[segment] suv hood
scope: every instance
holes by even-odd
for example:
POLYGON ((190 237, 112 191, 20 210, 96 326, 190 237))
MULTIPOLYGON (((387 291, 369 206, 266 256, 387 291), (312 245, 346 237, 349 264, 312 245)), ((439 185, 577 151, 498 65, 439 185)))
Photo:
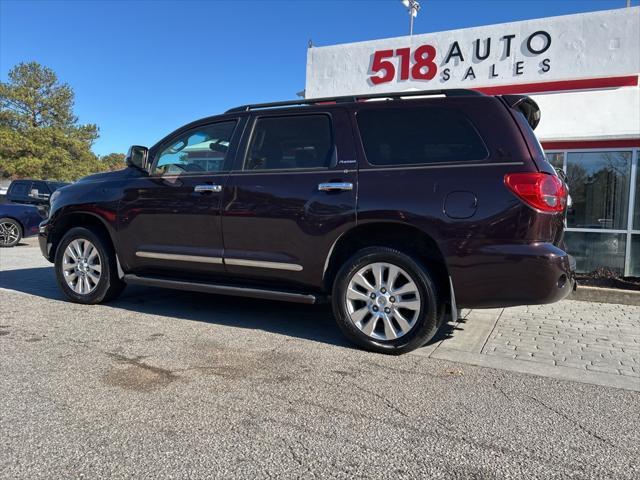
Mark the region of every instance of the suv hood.
POLYGON ((90 182, 111 180, 127 178, 136 177, 140 176, 142 173, 135 169, 127 167, 121 170, 106 172, 98 173, 86 176, 78 180, 76 183, 81 183, 90 182))

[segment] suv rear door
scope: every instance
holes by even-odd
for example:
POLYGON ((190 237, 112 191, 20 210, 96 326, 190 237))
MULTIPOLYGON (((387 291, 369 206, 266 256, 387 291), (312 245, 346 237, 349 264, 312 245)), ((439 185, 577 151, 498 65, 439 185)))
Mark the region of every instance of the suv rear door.
POLYGON ((357 171, 351 124, 346 109, 335 107, 321 110, 306 107, 286 112, 261 111, 253 114, 247 129, 250 133, 243 142, 243 155, 239 155, 235 170, 229 177, 223 208, 223 228, 225 248, 225 264, 228 273, 257 280, 269 278, 313 286, 320 286, 327 256, 336 239, 356 222, 357 171))

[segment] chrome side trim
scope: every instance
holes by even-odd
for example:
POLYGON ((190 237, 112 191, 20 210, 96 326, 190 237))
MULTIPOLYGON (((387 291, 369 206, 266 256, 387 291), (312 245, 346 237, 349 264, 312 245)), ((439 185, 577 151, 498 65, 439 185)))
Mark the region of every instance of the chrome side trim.
POLYGON ((274 269, 286 270, 291 271, 302 271, 304 266, 296 264, 279 262, 261 261, 248 260, 244 259, 225 258, 224 263, 227 265, 240 266, 261 268, 274 269))
POLYGON ((221 257, 197 256, 193 255, 173 254, 156 252, 142 251, 137 251, 136 254, 137 257, 158 259, 165 260, 183 261, 190 262, 200 263, 223 264, 223 261, 221 257))

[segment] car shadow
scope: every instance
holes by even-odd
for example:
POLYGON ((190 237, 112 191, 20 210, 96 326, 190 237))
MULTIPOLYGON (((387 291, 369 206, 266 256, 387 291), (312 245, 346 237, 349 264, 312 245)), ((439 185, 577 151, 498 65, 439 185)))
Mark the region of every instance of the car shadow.
MULTIPOLYGON (((109 307, 135 312, 162 316, 191 321, 264 331, 349 348, 354 347, 343 336, 336 324, 329 304, 307 305, 275 301, 155 288, 129 285, 118 299, 108 303, 109 307)), ((16 291, 53 300, 66 301, 56 283, 53 267, 41 267, 0 271, 0 288, 16 291)), ((443 327, 429 344, 436 342, 448 337, 451 332, 447 326, 443 327)))

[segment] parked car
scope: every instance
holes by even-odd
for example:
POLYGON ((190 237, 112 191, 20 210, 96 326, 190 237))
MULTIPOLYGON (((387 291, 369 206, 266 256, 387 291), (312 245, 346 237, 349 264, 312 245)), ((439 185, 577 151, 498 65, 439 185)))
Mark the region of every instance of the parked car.
POLYGON ((573 262, 562 248, 567 189, 547 160, 533 132, 541 114, 535 102, 525 96, 487 96, 463 89, 308 100, 244 106, 182 126, 150 148, 131 146, 125 170, 93 175, 52 194, 50 217, 40 225, 40 245, 45 258, 54 263, 59 286, 70 301, 91 304, 114 299, 128 283, 308 303, 331 300, 338 325, 350 340, 370 350, 388 353, 403 353, 426 343, 450 314, 457 319, 457 308, 487 308, 555 302, 567 296, 574 285, 573 262))
POLYGON ((27 179, 21 179, 12 181, 8 188, 6 195, 7 202, 40 205, 48 205, 50 196, 53 192, 60 188, 69 184, 69 183, 50 181, 27 179))
POLYGON ((37 206, 31 205, 6 203, 8 204, 0 204, 0 247, 12 247, 18 244, 23 237, 28 237, 38 234, 38 225, 44 219, 37 206))

